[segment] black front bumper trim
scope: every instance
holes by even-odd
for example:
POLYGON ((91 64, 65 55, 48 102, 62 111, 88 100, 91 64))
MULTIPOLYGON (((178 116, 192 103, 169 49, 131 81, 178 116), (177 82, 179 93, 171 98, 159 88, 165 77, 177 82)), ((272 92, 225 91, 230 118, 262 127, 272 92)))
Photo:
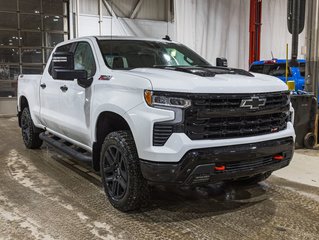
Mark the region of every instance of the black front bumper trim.
POLYGON ((255 175, 280 169, 288 165, 293 157, 294 147, 293 137, 279 139, 255 143, 230 146, 219 147, 189 150, 178 163, 164 163, 141 160, 140 163, 143 175, 148 181, 163 184, 181 184, 190 185, 198 183, 204 183, 236 179, 255 175), (284 159, 280 161, 274 160, 273 156, 278 154, 284 155, 284 159), (219 166, 221 165, 225 166, 225 171, 215 171, 215 165, 219 166))

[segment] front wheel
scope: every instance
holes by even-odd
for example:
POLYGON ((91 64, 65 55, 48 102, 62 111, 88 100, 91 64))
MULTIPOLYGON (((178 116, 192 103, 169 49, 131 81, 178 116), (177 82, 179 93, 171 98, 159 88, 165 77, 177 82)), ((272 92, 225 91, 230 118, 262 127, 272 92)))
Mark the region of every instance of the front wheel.
POLYGON ((39 137, 40 132, 41 134, 41 129, 36 128, 34 124, 33 123, 30 112, 28 107, 25 107, 22 112, 21 117, 21 124, 22 136, 25 146, 29 149, 35 149, 40 148, 43 142, 39 137))
POLYGON ((110 133, 105 139, 102 148, 100 158, 100 165, 103 186, 106 194, 111 204, 119 210, 124 212, 136 210, 147 204, 149 199, 149 189, 146 181, 143 177, 140 169, 139 160, 133 137, 129 131, 119 131, 110 133))

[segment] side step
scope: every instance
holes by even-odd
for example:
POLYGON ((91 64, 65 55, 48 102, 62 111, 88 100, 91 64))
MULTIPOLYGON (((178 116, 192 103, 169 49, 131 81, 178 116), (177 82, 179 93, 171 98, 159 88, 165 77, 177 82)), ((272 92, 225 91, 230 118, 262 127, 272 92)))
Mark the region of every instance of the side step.
POLYGON ((44 132, 39 135, 39 136, 43 141, 55 148, 77 160, 85 162, 90 162, 92 161, 92 157, 91 153, 87 152, 87 151, 72 144, 66 141, 51 134, 48 134, 44 132))

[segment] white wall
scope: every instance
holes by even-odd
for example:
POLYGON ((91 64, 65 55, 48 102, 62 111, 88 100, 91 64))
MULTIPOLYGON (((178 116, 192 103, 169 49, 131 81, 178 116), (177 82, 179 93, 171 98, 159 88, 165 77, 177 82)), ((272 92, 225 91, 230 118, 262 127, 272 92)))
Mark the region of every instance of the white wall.
MULTIPOLYGON (((121 16, 130 15, 130 13, 138 1, 124 0, 114 1, 110 6, 114 12, 113 18, 101 0, 101 12, 99 9, 99 4, 100 0, 71 0, 70 3, 70 16, 79 16, 78 27, 78 36, 103 35, 135 36, 157 38, 162 38, 167 34, 174 38, 174 25, 165 21, 155 20, 145 20, 140 18, 153 19, 163 19, 168 12, 168 4, 167 0, 144 0, 136 15, 137 18, 133 18, 133 19, 121 16), (99 15, 100 11, 102 16, 100 21, 99 15)), ((73 27, 72 20, 77 18, 70 17, 71 27, 73 27)), ((72 38, 77 34, 71 35, 72 38)), ((71 31, 72 34, 75 31, 71 31)))
POLYGON ((99 17, 94 15, 90 15, 80 14, 79 21, 79 36, 102 35, 107 35, 132 36, 146 37, 157 38, 163 38, 167 34, 174 38, 174 27, 172 23, 169 23, 162 21, 144 20, 138 19, 120 18, 105 16, 104 15, 101 30, 101 34, 99 28, 99 17))
POLYGON ((238 67, 248 69, 249 47, 249 0, 175 0, 175 7, 176 35, 177 40, 185 44, 200 54, 210 62, 215 65, 216 57, 226 57, 230 67, 238 67))
MULTIPOLYGON (((175 0, 175 23, 169 23, 162 21, 145 20, 124 18, 114 18, 112 23, 113 35, 131 35, 143 37, 148 37, 161 38, 168 33, 172 39, 183 43, 197 52, 214 65, 216 57, 227 57, 230 67, 237 67, 247 69, 249 68, 249 18, 250 0, 175 0)), ((261 59, 272 59, 271 52, 273 52, 275 58, 285 58, 285 47, 287 42, 291 51, 291 35, 287 29, 287 0, 264 0, 262 7, 261 54, 261 59)), ((79 36, 94 35, 99 35, 99 19, 98 15, 92 15, 80 14, 79 36)), ((111 16, 104 16, 101 31, 101 35, 111 35, 111 16)), ((305 56, 300 55, 302 46, 306 46, 306 31, 305 29, 299 38, 299 59, 305 56)))
MULTIPOLYGON (((262 4, 262 19, 261 42, 261 59, 272 59, 271 52, 272 51, 275 58, 286 58, 286 43, 290 44, 289 45, 289 59, 291 56, 291 35, 288 31, 287 26, 287 0, 264 0, 262 4)), ((305 56, 301 55, 301 48, 306 45, 306 30, 307 26, 305 24, 305 29, 299 37, 299 58, 304 58, 305 56)))

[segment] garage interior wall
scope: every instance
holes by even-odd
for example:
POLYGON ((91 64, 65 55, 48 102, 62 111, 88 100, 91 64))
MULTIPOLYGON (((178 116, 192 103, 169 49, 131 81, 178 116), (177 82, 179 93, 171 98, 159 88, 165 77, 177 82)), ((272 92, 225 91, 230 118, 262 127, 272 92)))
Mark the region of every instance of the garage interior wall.
MULTIPOLYGON (((200 54, 213 64, 216 62, 216 57, 227 57, 229 66, 247 69, 249 68, 249 18, 250 0, 244 0, 177 0, 175 3, 176 40, 185 44, 200 54)), ((261 59, 272 59, 271 53, 272 51, 275 58, 286 58, 286 42, 291 48, 291 35, 288 31, 287 26, 287 0, 263 0, 262 5, 261 55, 261 59)), ((301 53, 301 49, 306 43, 306 25, 305 29, 299 37, 299 58, 305 58, 301 53)))
POLYGON ((248 0, 198 0, 177 0, 175 3, 176 39, 190 47, 205 58, 215 66, 216 57, 227 57, 229 66, 234 67, 238 67, 248 69, 249 47, 249 11, 250 1, 248 0))
POLYGON ((73 9, 73 14, 77 12, 77 1, 79 4, 79 17, 78 36, 101 35, 135 36, 143 37, 162 38, 166 35, 174 36, 174 31, 169 0, 118 0, 114 1, 100 0, 74 0, 71 2, 73 9))
MULTIPOLYGON (((275 58, 286 58, 286 45, 288 42, 289 48, 289 59, 291 56, 291 45, 292 39, 291 35, 288 31, 287 26, 287 0, 263 0, 262 7, 262 15, 261 38, 261 59, 271 59, 272 57, 271 53, 272 51, 275 58)), ((303 58, 304 60, 305 56, 301 54, 301 50, 306 44, 307 21, 305 21, 305 27, 303 31, 299 36, 299 45, 298 58, 303 58)), ((307 12, 306 14, 306 20, 307 18, 307 12)))

